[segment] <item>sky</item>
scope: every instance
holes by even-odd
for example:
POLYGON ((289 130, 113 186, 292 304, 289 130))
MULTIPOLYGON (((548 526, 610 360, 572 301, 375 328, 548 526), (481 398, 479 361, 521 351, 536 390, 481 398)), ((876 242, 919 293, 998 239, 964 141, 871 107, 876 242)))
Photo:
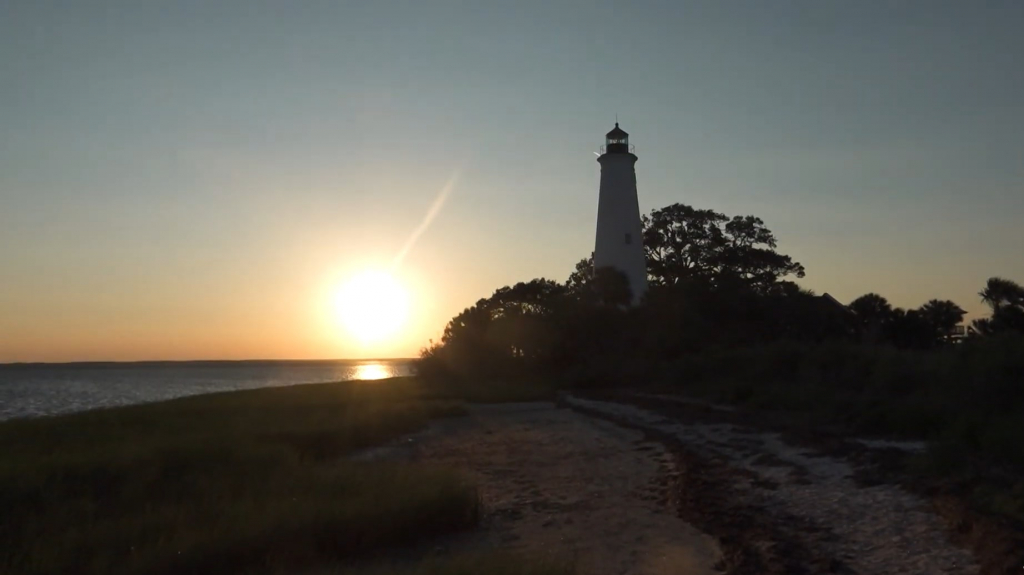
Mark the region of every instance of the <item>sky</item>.
POLYGON ((761 217, 779 238, 779 249, 807 267, 803 286, 847 302, 866 292, 882 293, 895 305, 913 308, 932 298, 952 299, 976 317, 985 311, 976 294, 991 275, 1024 280, 1024 2, 866 1, 463 1, 51 1, 9 0, 0 4, 0 361, 408 357, 440 334, 449 318, 498 287, 537 276, 563 280, 593 250, 599 168, 594 154, 617 115, 635 147, 641 212, 675 203, 761 217), (373 346, 361 344, 341 330, 329 304, 344 279, 367 268, 393 267, 411 294, 409 322, 400 335, 373 346))

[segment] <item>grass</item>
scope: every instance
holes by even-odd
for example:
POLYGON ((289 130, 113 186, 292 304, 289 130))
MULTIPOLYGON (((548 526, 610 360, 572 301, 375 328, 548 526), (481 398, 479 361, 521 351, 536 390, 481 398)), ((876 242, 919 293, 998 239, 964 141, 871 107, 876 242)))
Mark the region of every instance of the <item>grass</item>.
POLYGON ((0 572, 32 574, 81 573, 222 573, 273 572, 322 565, 386 552, 390 546, 408 544, 436 534, 472 527, 477 522, 478 502, 474 488, 453 471, 392 464, 349 461, 345 456, 356 450, 392 439, 421 427, 432 417, 460 412, 456 402, 425 399, 417 381, 405 380, 308 385, 197 396, 167 402, 0 423, 0 572))
POLYGON ((424 396, 437 400, 462 401, 473 403, 499 403, 545 401, 553 401, 558 391, 555 382, 549 377, 537 375, 501 378, 465 378, 453 376, 447 376, 423 379, 424 396))

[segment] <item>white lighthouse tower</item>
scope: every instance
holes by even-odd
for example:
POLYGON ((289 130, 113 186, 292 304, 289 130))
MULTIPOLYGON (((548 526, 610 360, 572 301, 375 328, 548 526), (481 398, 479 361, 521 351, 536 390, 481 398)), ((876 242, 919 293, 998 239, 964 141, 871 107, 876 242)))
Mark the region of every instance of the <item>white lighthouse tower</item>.
POLYGON ((629 281, 635 305, 647 290, 647 273, 636 184, 635 164, 638 159, 628 142, 628 135, 616 122, 615 128, 606 134, 606 144, 597 160, 601 166, 601 170, 594 264, 595 268, 612 267, 624 273, 629 281))

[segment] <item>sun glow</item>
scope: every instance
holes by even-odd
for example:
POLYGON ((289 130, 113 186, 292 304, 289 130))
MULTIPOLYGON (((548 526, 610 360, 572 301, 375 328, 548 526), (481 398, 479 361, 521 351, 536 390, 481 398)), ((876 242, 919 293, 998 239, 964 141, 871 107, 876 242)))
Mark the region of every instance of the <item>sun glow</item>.
POLYGON ((353 379, 358 380, 375 380, 384 379, 389 377, 393 377, 391 370, 381 364, 364 364, 356 366, 356 367, 353 379))
POLYGON ((368 270, 353 276, 338 289, 334 300, 336 316, 339 322, 352 337, 364 344, 377 343, 395 335, 407 321, 409 309, 409 296, 407 291, 395 277, 388 272, 377 270, 368 270))

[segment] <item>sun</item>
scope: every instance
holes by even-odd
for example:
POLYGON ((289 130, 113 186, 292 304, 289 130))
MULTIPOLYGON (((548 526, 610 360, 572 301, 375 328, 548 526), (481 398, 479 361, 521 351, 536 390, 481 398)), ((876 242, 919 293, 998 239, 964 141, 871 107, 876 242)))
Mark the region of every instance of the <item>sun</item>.
POLYGON ((367 270, 351 277, 337 290, 334 303, 338 321, 355 339, 365 344, 380 342, 396 334, 408 320, 409 300, 408 292, 392 274, 379 270, 367 270))

